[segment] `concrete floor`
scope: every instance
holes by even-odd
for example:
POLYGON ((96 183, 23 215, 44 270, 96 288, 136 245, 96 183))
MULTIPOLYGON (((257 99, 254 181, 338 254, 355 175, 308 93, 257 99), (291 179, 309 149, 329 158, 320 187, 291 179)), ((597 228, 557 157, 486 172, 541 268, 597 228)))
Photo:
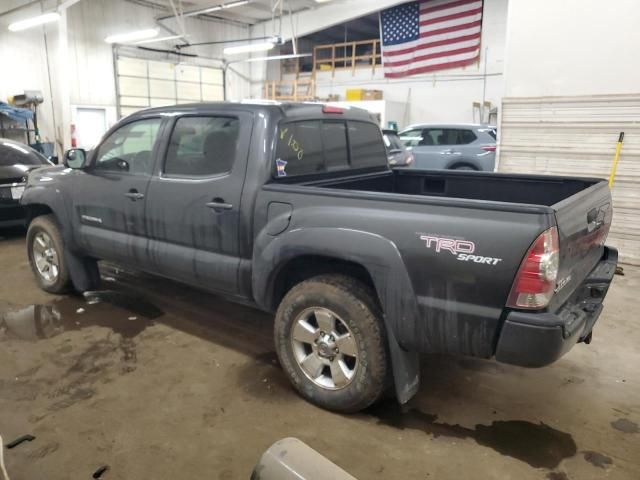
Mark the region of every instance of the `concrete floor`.
POLYGON ((0 233, 0 308, 0 430, 5 442, 29 432, 38 438, 4 453, 12 480, 88 478, 99 465, 110 465, 102 479, 247 478, 262 452, 278 438, 296 436, 360 479, 405 478, 409 479, 448 478, 517 479, 640 479, 640 335, 637 299, 640 285, 640 268, 625 267, 625 276, 617 276, 590 346, 580 345, 553 366, 533 371, 481 360, 446 357, 424 357, 421 393, 404 409, 389 401, 358 415, 344 416, 326 412, 303 401, 292 391, 273 354, 270 316, 170 282, 106 266, 103 270, 106 292, 93 299, 49 296, 37 288, 26 261, 23 232, 0 233))

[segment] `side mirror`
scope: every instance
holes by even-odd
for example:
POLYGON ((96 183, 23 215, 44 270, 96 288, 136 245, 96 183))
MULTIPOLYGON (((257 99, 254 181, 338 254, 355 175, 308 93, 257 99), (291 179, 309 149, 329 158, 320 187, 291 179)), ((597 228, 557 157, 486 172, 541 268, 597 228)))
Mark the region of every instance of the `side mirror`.
POLYGON ((64 165, 69 168, 76 169, 81 169, 84 167, 86 160, 86 150, 79 148, 74 148, 65 152, 64 159, 64 165))

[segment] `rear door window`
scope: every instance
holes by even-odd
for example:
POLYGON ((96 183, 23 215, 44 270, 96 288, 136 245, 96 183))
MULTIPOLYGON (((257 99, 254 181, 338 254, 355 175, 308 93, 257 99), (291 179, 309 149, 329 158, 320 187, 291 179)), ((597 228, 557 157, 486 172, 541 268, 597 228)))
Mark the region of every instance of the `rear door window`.
POLYGON ((418 146, 426 146, 443 145, 447 145, 449 140, 446 130, 439 128, 431 128, 429 129, 424 129, 422 132, 422 139, 418 146))
POLYGON ((469 144, 476 140, 477 137, 473 131, 465 129, 460 129, 462 130, 457 130, 457 134, 456 145, 462 145, 469 144))
POLYGON ((239 122, 238 118, 217 116, 205 116, 201 117, 182 117, 177 120, 171 135, 164 168, 164 174, 170 176, 185 176, 189 177, 210 176, 228 172, 232 169, 238 144, 239 122))

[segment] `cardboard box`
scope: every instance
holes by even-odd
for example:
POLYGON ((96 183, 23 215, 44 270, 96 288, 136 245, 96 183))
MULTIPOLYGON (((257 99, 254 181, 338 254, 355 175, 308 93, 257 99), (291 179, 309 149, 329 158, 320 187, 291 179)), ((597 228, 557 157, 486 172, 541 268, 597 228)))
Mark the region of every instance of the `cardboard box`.
POLYGON ((379 100, 383 100, 383 92, 379 90, 359 89, 347 89, 346 94, 346 100, 349 101, 379 100))
POLYGON ((382 100, 383 98, 383 92, 379 90, 363 90, 362 99, 363 100, 382 100))
POLYGON ((362 100, 363 93, 363 89, 347 89, 346 92, 346 100, 349 101, 358 101, 362 100))

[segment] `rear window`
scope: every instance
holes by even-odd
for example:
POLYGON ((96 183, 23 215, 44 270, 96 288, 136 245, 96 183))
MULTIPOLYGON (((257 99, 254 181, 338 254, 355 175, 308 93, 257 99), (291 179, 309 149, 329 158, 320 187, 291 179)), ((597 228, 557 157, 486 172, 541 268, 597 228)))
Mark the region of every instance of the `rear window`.
POLYGON ((322 128, 322 136, 327 170, 334 170, 344 168, 348 168, 349 164, 348 146, 347 139, 347 130, 344 122, 328 122, 324 121, 322 128))
POLYGON ((38 152, 34 150, 29 146, 10 141, 0 141, 0 166, 12 166, 17 164, 26 165, 47 165, 49 164, 45 157, 38 152))
POLYGON ((349 138, 352 156, 351 161, 352 168, 374 167, 375 166, 387 165, 387 157, 383 142, 381 142, 381 133, 378 127, 373 124, 362 122, 349 122, 349 138))
POLYGON ((385 132, 383 135, 384 142, 386 147, 388 151, 400 150, 404 150, 404 145, 401 140, 397 133, 385 132))
POLYGON ((278 133, 278 143, 276 153, 276 176, 287 176, 308 174, 325 171, 325 166, 322 137, 319 133, 323 122, 318 121, 304 121, 289 123, 281 126, 278 133))
POLYGON ((376 125, 364 122, 325 120, 308 120, 281 124, 277 134, 277 141, 275 167, 275 176, 279 177, 303 175, 353 168, 362 168, 376 166, 386 166, 387 158, 380 131, 376 125))
POLYGON ((480 129, 477 131, 486 133, 489 135, 495 140, 497 139, 497 130, 494 128, 488 127, 490 128, 486 128, 480 129))

